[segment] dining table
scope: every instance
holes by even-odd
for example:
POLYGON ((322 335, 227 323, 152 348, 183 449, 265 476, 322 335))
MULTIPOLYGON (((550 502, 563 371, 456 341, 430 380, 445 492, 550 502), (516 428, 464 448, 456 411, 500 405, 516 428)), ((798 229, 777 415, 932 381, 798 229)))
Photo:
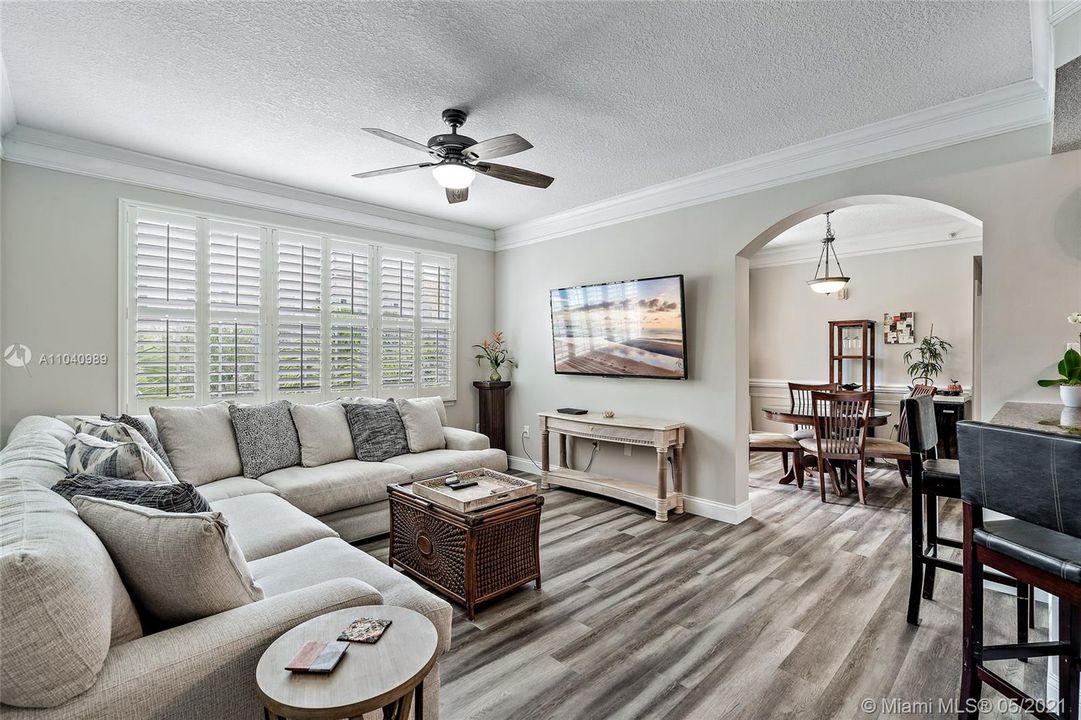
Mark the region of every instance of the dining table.
MULTIPOLYGON (((766 418, 772 421, 792 425, 814 427, 814 412, 811 403, 798 403, 788 402, 784 403, 766 405, 762 407, 762 411, 766 418)), ((878 408, 869 408, 867 424, 869 428, 885 425, 892 414, 891 411, 878 408)), ((795 463, 789 469, 778 481, 782 484, 791 484, 796 478, 795 463)), ((803 463, 808 468, 813 467, 809 459, 803 463)))

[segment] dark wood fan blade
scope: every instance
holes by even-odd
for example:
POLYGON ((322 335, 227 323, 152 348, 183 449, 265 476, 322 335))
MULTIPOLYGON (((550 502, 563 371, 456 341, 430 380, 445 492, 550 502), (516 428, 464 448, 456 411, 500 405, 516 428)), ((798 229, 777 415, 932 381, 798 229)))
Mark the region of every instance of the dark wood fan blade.
POLYGON ((466 201, 468 198, 468 187, 460 189, 446 188, 446 194, 448 202, 452 204, 466 201))
POLYGON ((423 163, 417 164, 387 168, 361 173, 353 174, 352 177, 360 179, 398 173, 431 166, 434 163, 423 163))
POLYGON ((489 163, 479 163, 474 166, 476 170, 494 178, 534 187, 547 188, 554 181, 552 177, 515 167, 489 163))
POLYGON ((464 153, 469 157, 481 160, 485 160, 510 155, 533 148, 531 144, 519 135, 513 133, 488 139, 475 144, 465 149, 464 153))
POLYGON ((379 128, 361 128, 365 131, 382 138, 414 149, 428 153, 429 149, 426 145, 420 143, 379 128))

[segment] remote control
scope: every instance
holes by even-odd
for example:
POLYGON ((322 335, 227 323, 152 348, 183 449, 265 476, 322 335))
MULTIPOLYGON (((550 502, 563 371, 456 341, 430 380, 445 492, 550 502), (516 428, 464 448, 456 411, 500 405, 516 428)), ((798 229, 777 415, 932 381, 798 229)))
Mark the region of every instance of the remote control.
POLYGON ((469 480, 467 481, 461 481, 456 483, 452 485, 447 485, 453 490, 458 490, 478 485, 477 481, 469 480))

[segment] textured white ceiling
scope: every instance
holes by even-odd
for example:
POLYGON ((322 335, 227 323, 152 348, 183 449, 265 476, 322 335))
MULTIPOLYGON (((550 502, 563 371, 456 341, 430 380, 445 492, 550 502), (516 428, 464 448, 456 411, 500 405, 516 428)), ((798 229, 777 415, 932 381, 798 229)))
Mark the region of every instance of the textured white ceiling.
MULTIPOLYGON (((982 228, 976 223, 943 212, 930 203, 917 202, 909 204, 866 204, 840 208, 831 213, 830 220, 836 241, 835 248, 840 256, 850 244, 857 244, 862 252, 887 247, 904 246, 907 237, 913 243, 923 243, 931 236, 943 240, 951 240, 950 233, 956 233, 957 238, 973 238, 981 235, 982 228)), ((825 217, 819 215, 796 225, 778 235, 759 251, 758 255, 801 247, 808 250, 812 256, 817 253, 825 232, 825 217)))
POLYGON ((1028 9, 1025 2, 892 2, 314 2, 2 2, 2 45, 19 123, 241 174, 491 228, 498 228, 1032 77, 1028 9), (517 131, 536 148, 501 161, 555 176, 551 189, 539 190, 479 177, 468 202, 450 207, 427 171, 360 181, 350 173, 424 160, 424 156, 359 131, 374 125, 422 142, 444 129, 438 114, 452 105, 472 111, 463 132, 477 139, 517 131))

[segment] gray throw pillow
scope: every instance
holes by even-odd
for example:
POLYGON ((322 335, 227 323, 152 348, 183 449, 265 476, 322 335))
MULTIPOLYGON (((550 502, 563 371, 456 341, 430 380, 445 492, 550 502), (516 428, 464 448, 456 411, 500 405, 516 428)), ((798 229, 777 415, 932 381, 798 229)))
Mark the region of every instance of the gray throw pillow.
POLYGON ((291 402, 283 400, 262 405, 248 406, 228 406, 240 453, 244 477, 257 478, 269 472, 301 464, 301 454, 299 438, 291 413, 291 402))
POLYGON ((80 432, 73 437, 66 447, 68 469, 69 473, 84 473, 147 482, 178 482, 176 476, 166 468, 138 433, 133 430, 127 441, 111 441, 80 432))
POLYGON ((197 486, 218 480, 242 475, 242 466, 235 434, 228 409, 229 403, 225 401, 200 407, 151 407, 150 411, 160 438, 178 478, 197 486))
POLYGON ((436 406, 427 399, 397 399, 396 405, 405 428, 410 452, 416 453, 445 448, 446 444, 442 423, 436 406))
POLYGON ((299 437, 301 449, 301 460, 304 467, 315 467, 356 457, 351 436, 344 409, 339 401, 312 405, 295 404, 291 408, 292 417, 299 437))
POLYGON ((348 404, 344 406, 352 437, 357 458, 362 461, 381 462, 389 458, 410 453, 405 427, 394 402, 389 401, 384 403, 374 404, 348 404))
POLYGON ((109 499, 169 512, 193 513, 198 512, 210 512, 211 508, 207 500, 190 483, 150 483, 86 474, 76 474, 60 480, 51 489, 70 501, 76 496, 84 496, 109 499))
POLYGON ((97 535, 108 551, 127 588, 144 614, 165 627, 182 624, 264 599, 264 593, 253 579, 244 556, 221 513, 170 513, 111 500, 78 496, 72 501, 80 517, 97 535))
POLYGON ((132 428, 138 432, 159 457, 167 468, 173 470, 170 460, 155 431, 148 423, 141 419, 127 414, 123 414, 117 417, 109 416, 103 413, 100 418, 105 421, 118 422, 132 428))

